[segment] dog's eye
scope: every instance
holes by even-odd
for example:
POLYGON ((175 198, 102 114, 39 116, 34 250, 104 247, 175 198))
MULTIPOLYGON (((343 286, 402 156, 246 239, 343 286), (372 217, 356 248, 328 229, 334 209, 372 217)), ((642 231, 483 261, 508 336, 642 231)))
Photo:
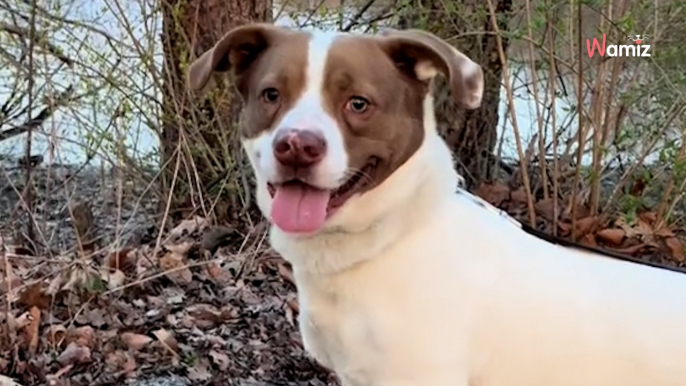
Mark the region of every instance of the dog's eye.
POLYGON ((262 97, 265 102, 270 103, 275 103, 279 101, 280 95, 278 90, 274 88, 266 88, 266 89, 262 91, 262 97))
POLYGON ((356 113, 362 113, 366 111, 369 105, 369 102, 365 99, 364 98, 355 96, 356 97, 353 97, 347 102, 346 107, 349 110, 356 113))

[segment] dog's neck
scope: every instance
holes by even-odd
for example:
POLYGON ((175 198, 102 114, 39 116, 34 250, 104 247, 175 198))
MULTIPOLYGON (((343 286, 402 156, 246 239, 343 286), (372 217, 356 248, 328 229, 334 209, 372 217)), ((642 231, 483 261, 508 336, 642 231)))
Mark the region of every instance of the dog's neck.
POLYGON ((437 214, 443 203, 453 195, 457 187, 459 177, 453 167, 452 156, 447 146, 437 133, 432 98, 427 97, 424 103, 424 121, 425 133, 423 144, 411 158, 379 186, 350 202, 332 220, 332 224, 316 236, 306 237, 295 237, 284 233, 274 226, 270 233, 270 244, 292 264, 296 273, 311 275, 328 275, 343 271, 377 256, 411 231, 420 227, 437 214))

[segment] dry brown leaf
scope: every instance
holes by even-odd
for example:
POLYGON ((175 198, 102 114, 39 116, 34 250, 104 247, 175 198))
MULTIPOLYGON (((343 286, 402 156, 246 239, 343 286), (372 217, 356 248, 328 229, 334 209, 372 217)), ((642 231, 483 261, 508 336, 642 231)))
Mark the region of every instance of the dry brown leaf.
POLYGON ((601 230, 597 232, 597 237, 603 241, 603 242, 615 245, 620 245, 623 241, 626 234, 623 229, 613 228, 607 228, 601 230))
POLYGON ((144 247, 135 251, 136 255, 136 274, 138 278, 144 277, 147 272, 155 267, 159 264, 158 257, 152 253, 152 251, 148 248, 144 247))
POLYGON ((132 373, 136 370, 137 366, 135 359, 131 353, 119 350, 107 355, 105 362, 110 369, 117 372, 118 374, 128 376, 133 375, 132 373))
POLYGON ((636 232, 633 227, 632 224, 629 224, 624 217, 620 217, 614 222, 616 227, 620 227, 625 233, 626 238, 631 239, 632 239, 636 236, 636 232))
POLYGON ((657 219, 657 215, 655 212, 649 211, 645 211, 638 213, 638 217, 644 222, 652 226, 656 221, 657 219))
POLYGON ((88 347, 80 346, 76 343, 72 341, 67 347, 58 357, 57 360, 62 366, 66 366, 72 364, 86 363, 91 361, 91 351, 88 347))
MULTIPOLYGON (((107 310, 103 308, 97 307, 98 308, 93 308, 87 311, 83 312, 81 317, 77 317, 81 323, 98 328, 99 328, 107 324, 107 319, 109 319, 109 315, 107 310)), ((91 328, 91 326, 86 328, 91 328)))
POLYGON ((19 303, 28 307, 36 306, 41 309, 47 309, 50 303, 50 297, 44 291, 40 282, 33 284, 29 286, 21 292, 19 299, 19 303))
POLYGON ((592 213, 589 206, 585 203, 580 205, 577 208, 577 219, 581 219, 592 216, 592 213))
POLYGON ((126 276, 123 271, 119 270, 114 270, 108 267, 103 267, 99 272, 102 280, 107 283, 108 289, 112 290, 121 287, 124 283, 126 279, 126 276))
POLYGON ((133 270, 136 266, 136 254, 134 249, 130 247, 126 247, 118 251, 111 253, 106 257, 105 262, 105 266, 112 269, 116 270, 120 270, 126 272, 133 270))
POLYGON ((178 285, 186 285, 192 283, 192 273, 186 265, 184 256, 173 252, 169 252, 159 259, 160 270, 167 272, 168 270, 167 277, 178 285))
POLYGON ((288 299, 286 302, 289 307, 290 308, 297 314, 299 314, 300 310, 299 304, 298 300, 294 298, 295 299, 288 299))
POLYGON ((511 192, 510 197, 510 209, 518 207, 521 208, 526 208, 528 204, 528 196, 524 187, 521 187, 516 190, 511 192))
POLYGON ((621 217, 615 221, 615 225, 619 227, 625 231, 626 238, 630 239, 634 239, 636 238, 646 242, 652 242, 654 238, 654 232, 652 228, 648 223, 644 221, 639 218, 633 223, 627 223, 625 218, 621 217))
POLYGON ((172 244, 165 244, 164 247, 169 251, 176 254, 183 256, 187 256, 190 251, 197 245, 194 240, 189 240, 180 243, 172 244))
POLYGON ((203 229, 208 226, 208 220, 203 217, 199 216, 195 216, 190 219, 184 220, 178 225, 170 231, 169 235, 168 240, 172 239, 176 239, 193 233, 200 229, 203 229))
POLYGON ((136 351, 140 351, 152 341, 152 338, 145 335, 127 332, 126 332, 121 335, 122 341, 126 344, 129 349, 136 351))
POLYGON ((208 353, 212 359, 213 363, 222 371, 226 371, 228 369, 230 362, 229 357, 225 354, 216 350, 212 350, 208 353))
POLYGON ((210 379, 212 375, 208 369, 209 365, 205 359, 201 359, 192 367, 188 369, 188 379, 194 382, 202 382, 206 381, 210 379))
POLYGON ((500 207, 501 204, 510 198, 510 188, 505 184, 501 182, 482 182, 475 191, 475 194, 488 202, 496 207, 500 207))
POLYGON ((153 331, 153 335, 161 342, 165 349, 169 350, 172 354, 177 355, 178 349, 178 342, 170 331, 163 329, 153 331))
POLYGON ((295 327, 295 317, 296 319, 295 313, 291 306, 288 304, 289 300, 287 300, 285 305, 283 306, 286 320, 290 325, 295 327))
POLYGON ((549 199, 544 199, 536 202, 534 206, 536 213, 544 218, 549 221, 552 221, 554 218, 554 203, 552 198, 547 198, 549 199))
POLYGON ((649 241, 647 240, 652 240, 654 233, 653 229, 649 224, 644 221, 639 219, 634 227, 634 229, 637 235, 644 238, 644 240, 649 241))
POLYGON ((571 228, 571 223, 567 222, 563 222, 562 221, 558 222, 558 229, 561 236, 566 236, 570 234, 571 228))
POLYGON ((201 303, 199 304, 195 304, 187 308, 187 312, 193 316, 199 318, 209 319, 214 320, 218 320, 221 316, 221 311, 216 307, 212 305, 208 304, 201 303))
POLYGON ((593 216, 582 218, 576 221, 574 231, 575 237, 580 238, 593 231, 594 227, 596 226, 598 221, 597 217, 593 216))
POLYGON ((221 307, 221 309, 220 320, 225 321, 237 318, 239 315, 239 313, 237 309, 230 305, 225 305, 221 307))
POLYGON ((222 285, 226 285, 230 283, 233 279, 231 273, 226 269, 221 266, 215 262, 210 262, 207 266, 206 270, 209 278, 217 284, 222 285))
POLYGON ((656 249, 655 245, 643 243, 624 248, 614 249, 616 248, 607 248, 613 251, 619 253, 633 256, 645 254, 650 252, 656 249))
POLYGON ((186 309, 187 311, 194 319, 196 326, 201 329, 211 328, 215 326, 217 322, 219 322, 222 314, 220 310, 213 306, 208 304, 195 304, 186 309))
POLYGON ((665 238, 665 243, 669 249, 671 254, 671 257, 675 260, 679 262, 684 262, 686 259, 684 248, 684 246, 680 240, 675 237, 665 238))
POLYGON ((80 346, 88 347, 89 348, 93 348, 95 343, 95 332, 93 328, 89 326, 84 326, 72 329, 68 334, 68 341, 71 343, 75 343, 80 346))
POLYGON ((673 230, 666 226, 663 226, 658 229, 654 231, 655 236, 657 236, 667 238, 674 237, 676 236, 673 230))
POLYGON ((288 282, 294 285, 296 285, 296 283, 292 270, 287 267, 284 263, 279 263, 278 266, 278 272, 281 277, 288 282))
POLYGON ((37 350, 39 339, 39 329, 41 318, 41 312, 39 308, 34 306, 29 310, 30 318, 30 322, 26 328, 25 333, 26 331, 27 340, 29 343, 29 352, 32 357, 34 356, 37 350))
POLYGON ((46 294, 53 296, 55 295, 63 289, 66 278, 65 279, 66 274, 65 271, 62 271, 51 280, 46 290, 46 294))
POLYGON ((580 243, 587 246, 593 247, 597 247, 597 243, 593 234, 591 233, 586 233, 579 241, 580 243))
POLYGON ((61 324, 54 324, 49 326, 45 333, 45 338, 50 346, 56 346, 61 345, 64 338, 67 334, 67 328, 61 324))

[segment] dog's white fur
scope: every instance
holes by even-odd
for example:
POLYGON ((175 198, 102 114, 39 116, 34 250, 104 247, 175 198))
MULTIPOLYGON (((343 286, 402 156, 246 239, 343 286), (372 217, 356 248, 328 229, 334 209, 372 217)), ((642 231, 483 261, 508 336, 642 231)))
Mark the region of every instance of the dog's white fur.
MULTIPOLYGON (((272 182, 278 178, 277 162, 272 150, 272 145, 276 137, 286 130, 307 130, 320 133, 324 138, 327 144, 327 153, 322 162, 316 165, 311 183, 322 188, 335 189, 347 178, 348 158, 345 149, 342 135, 335 120, 324 110, 321 92, 324 84, 324 71, 326 56, 321 54, 328 51, 338 34, 322 31, 314 34, 310 44, 308 55, 308 66, 306 88, 296 104, 287 112, 273 130, 265 132, 253 139, 243 141, 244 147, 248 155, 261 187, 265 188, 267 180, 272 182)), ((263 202, 267 197, 265 191, 258 195, 258 201, 263 202)))
MULTIPOLYGON (((301 308, 299 319, 306 349, 321 363, 335 370, 345 386, 686 386, 686 276, 554 245, 527 234, 509 220, 477 204, 467 192, 455 193, 458 180, 449 150, 436 131, 432 97, 424 99, 424 141, 418 151, 380 186, 347 202, 316 236, 294 236, 271 227, 270 243, 294 268, 301 308)), ((271 198, 266 191, 267 173, 257 157, 259 139, 244 143, 257 175, 259 205, 265 214, 270 213, 271 198)), ((326 54, 316 37, 310 47, 309 60, 322 63, 316 56, 326 54)), ((322 65, 309 68, 309 79, 321 79, 322 65)), ((292 114, 303 114, 300 108, 320 111, 303 101, 292 114)), ((342 146, 342 142, 332 141, 329 146, 342 146)))

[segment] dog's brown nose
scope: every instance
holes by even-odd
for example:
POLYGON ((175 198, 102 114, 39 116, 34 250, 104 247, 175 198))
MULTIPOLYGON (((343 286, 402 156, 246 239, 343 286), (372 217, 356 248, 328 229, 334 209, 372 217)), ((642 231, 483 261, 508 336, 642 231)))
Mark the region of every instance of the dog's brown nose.
POLYGON ((322 135, 311 131, 303 130, 288 130, 278 135, 274 140, 273 147, 275 158, 284 166, 301 168, 311 166, 320 161, 324 157, 326 150, 326 142, 322 135))

